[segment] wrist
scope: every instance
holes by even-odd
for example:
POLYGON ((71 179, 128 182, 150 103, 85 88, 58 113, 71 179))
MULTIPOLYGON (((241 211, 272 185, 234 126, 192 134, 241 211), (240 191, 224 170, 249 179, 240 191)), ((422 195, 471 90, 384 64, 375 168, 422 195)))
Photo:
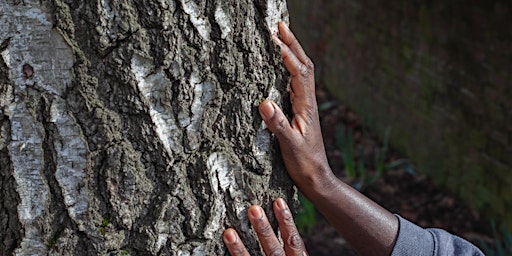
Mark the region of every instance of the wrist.
POLYGON ((333 173, 328 163, 322 163, 313 168, 309 171, 304 173, 303 177, 299 177, 296 179, 294 179, 295 183, 301 192, 308 197, 314 197, 319 194, 323 191, 328 190, 336 183, 337 177, 333 173))

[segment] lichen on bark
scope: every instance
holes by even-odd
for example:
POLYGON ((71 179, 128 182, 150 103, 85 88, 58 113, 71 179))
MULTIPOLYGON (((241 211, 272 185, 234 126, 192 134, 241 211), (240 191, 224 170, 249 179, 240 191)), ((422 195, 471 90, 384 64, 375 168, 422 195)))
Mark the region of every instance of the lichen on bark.
POLYGON ((277 20, 287 20, 286 4, 279 0, 255 1, 163 1, 159 0, 131 1, 72 1, 60 0, 46 1, 26 0, 21 3, 0 1, 0 71, 2 75, 0 95, 0 153, 2 194, 6 199, 0 207, 3 244, 0 248, 8 253, 29 254, 75 255, 110 254, 213 255, 226 253, 220 237, 225 227, 232 226, 239 230, 251 251, 260 252, 246 217, 246 208, 253 203, 262 203, 270 214, 271 201, 279 195, 293 201, 294 190, 276 150, 276 142, 259 118, 257 106, 262 99, 271 98, 282 104, 288 79, 280 62, 279 52, 270 40, 270 34, 276 31, 277 20))

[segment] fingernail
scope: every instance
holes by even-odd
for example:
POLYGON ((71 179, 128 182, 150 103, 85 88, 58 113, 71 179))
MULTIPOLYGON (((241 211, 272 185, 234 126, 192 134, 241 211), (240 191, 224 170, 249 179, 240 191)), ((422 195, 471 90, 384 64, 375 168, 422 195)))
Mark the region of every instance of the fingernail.
POLYGON ((259 108, 260 114, 265 120, 267 120, 273 117, 275 112, 274 108, 270 102, 268 101, 263 101, 265 102, 261 103, 259 108))
POLYGON ((272 38, 275 44, 279 46, 281 46, 282 42, 276 35, 272 35, 272 38))
POLYGON ((285 22, 282 21, 278 23, 283 26, 285 29, 289 31, 289 27, 288 26, 285 22))
POLYGON ((278 207, 279 208, 283 210, 287 209, 287 206, 285 200, 281 198, 279 198, 275 201, 277 201, 277 205, 278 207))
POLYGON ((257 206, 255 207, 251 207, 249 210, 250 215, 255 219, 261 219, 262 217, 263 216, 261 207, 257 206))
POLYGON ((237 236, 234 230, 233 230, 230 229, 225 231, 225 235, 224 235, 226 242, 230 243, 231 244, 235 243, 237 240, 237 236))

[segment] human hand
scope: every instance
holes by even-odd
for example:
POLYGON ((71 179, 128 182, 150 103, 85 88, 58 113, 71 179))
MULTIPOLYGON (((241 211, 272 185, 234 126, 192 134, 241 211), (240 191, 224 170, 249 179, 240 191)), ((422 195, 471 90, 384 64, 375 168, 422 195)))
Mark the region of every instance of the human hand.
MULTIPOLYGON (((303 256, 308 255, 306 251, 305 246, 299 234, 288 206, 282 198, 278 198, 273 205, 276 216, 278 222, 282 240, 284 241, 284 250, 277 238, 262 208, 256 205, 251 206, 248 211, 248 217, 257 235, 265 255, 290 255, 303 256)), ((237 233, 235 230, 230 228, 224 231, 223 239, 231 255, 236 256, 249 256, 248 252, 237 233)))
POLYGON ((331 172, 328 163, 322 137, 315 94, 314 67, 313 63, 306 54, 293 34, 290 30, 284 23, 280 22, 278 25, 281 39, 273 34, 273 40, 280 48, 284 64, 291 75, 291 85, 290 96, 292 104, 293 118, 290 123, 281 110, 274 102, 268 101, 262 102, 259 107, 260 114, 268 127, 278 138, 283 158, 289 174, 301 190, 308 189, 309 184, 329 175, 331 172))

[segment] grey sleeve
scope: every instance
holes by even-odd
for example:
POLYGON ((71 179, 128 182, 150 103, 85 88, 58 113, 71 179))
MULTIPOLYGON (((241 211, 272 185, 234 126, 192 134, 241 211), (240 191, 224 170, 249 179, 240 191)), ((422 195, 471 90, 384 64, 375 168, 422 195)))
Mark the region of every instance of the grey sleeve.
POLYGON ((424 229, 406 220, 399 216, 397 216, 400 224, 398 237, 391 256, 411 255, 420 256, 437 256, 460 255, 473 255, 477 256, 484 255, 476 246, 465 240, 440 229, 424 229))

